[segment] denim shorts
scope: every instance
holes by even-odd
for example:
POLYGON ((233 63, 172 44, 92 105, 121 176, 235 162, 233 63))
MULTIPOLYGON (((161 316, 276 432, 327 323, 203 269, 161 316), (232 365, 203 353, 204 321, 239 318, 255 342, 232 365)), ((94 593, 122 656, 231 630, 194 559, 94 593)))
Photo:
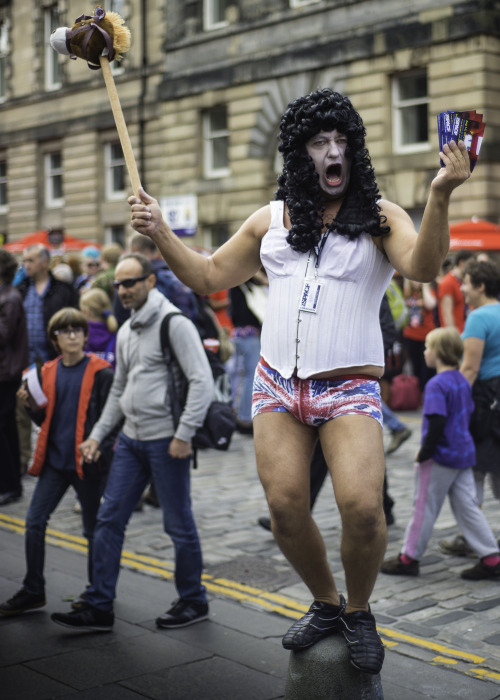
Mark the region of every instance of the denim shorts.
POLYGON ((264 412, 289 412, 303 424, 317 427, 330 420, 341 415, 354 414, 370 416, 383 425, 379 382, 366 376, 341 377, 337 379, 301 379, 294 377, 287 379, 281 376, 279 372, 260 362, 257 367, 254 380, 252 406, 252 417, 264 412))

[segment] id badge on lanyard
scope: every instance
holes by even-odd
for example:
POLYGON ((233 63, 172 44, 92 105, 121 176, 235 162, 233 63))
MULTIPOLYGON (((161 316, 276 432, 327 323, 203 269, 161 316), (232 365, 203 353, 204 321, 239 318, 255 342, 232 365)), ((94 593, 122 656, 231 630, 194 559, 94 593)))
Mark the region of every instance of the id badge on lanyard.
POLYGON ((303 284, 300 301, 299 310, 306 312, 315 313, 317 312, 319 303, 321 290, 324 282, 319 278, 305 278, 303 284))
POLYGON ((315 250, 316 256, 316 260, 314 272, 314 277, 308 276, 307 271, 309 267, 310 259, 310 255, 307 263, 306 272, 306 276, 303 283, 299 307, 299 311, 313 313, 317 313, 320 299, 321 290, 325 281, 323 278, 318 277, 318 270, 320 257, 328 235, 328 233, 323 236, 320 245, 315 250))

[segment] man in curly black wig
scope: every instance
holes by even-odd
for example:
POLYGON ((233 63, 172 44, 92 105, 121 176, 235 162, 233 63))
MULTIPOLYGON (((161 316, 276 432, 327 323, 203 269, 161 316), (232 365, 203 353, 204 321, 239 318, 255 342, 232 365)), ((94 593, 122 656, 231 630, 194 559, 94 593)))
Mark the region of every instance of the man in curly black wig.
POLYGON ((436 277, 449 247, 448 206, 452 191, 470 177, 469 159, 464 142, 444 144, 440 154, 443 164, 431 184, 429 197, 418 236, 410 217, 398 206, 379 197, 370 160, 364 141, 365 131, 360 117, 347 98, 326 88, 291 102, 282 119, 280 135, 284 164, 276 200, 252 214, 232 238, 208 259, 188 248, 175 236, 162 217, 158 202, 142 190, 130 200, 133 228, 154 240, 170 268, 186 284, 202 295, 238 285, 250 278, 263 265, 269 278, 269 296, 261 339, 261 360, 256 370, 253 401, 253 428, 258 471, 268 499, 273 533, 281 549, 307 585, 314 600, 308 613, 294 624, 282 639, 285 649, 300 650, 337 631, 344 634, 351 663, 365 673, 379 673, 385 653, 368 603, 385 553, 386 529, 382 498, 385 463, 383 447, 379 378, 384 372, 384 357, 379 315, 381 300, 395 268, 403 277, 428 283, 436 277), (311 455, 319 438, 329 468, 343 527, 341 551, 348 599, 339 594, 327 560, 325 544, 309 511, 309 478, 311 455))

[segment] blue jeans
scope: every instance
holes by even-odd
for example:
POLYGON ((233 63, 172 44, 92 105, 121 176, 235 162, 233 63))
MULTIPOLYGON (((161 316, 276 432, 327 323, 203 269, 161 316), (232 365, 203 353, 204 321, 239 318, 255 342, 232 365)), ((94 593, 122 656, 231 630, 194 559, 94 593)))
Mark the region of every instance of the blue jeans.
POLYGON ((164 531, 172 538, 175 552, 175 583, 180 599, 206 603, 206 593, 201 581, 203 563, 200 543, 191 507, 190 488, 190 459, 176 459, 169 456, 168 449, 171 438, 146 441, 132 440, 121 432, 107 481, 103 499, 99 509, 94 538, 94 564, 92 584, 87 590, 87 599, 90 605, 102 610, 112 611, 120 565, 121 553, 127 524, 146 486, 152 477, 162 510, 164 531))
POLYGON ((93 538, 102 490, 102 479, 92 480, 80 479, 75 471, 65 470, 56 470, 49 465, 45 464, 37 481, 26 518, 25 549, 27 570, 23 585, 28 592, 35 594, 43 594, 45 589, 45 581, 43 573, 45 557, 45 535, 47 524, 51 515, 70 486, 74 488, 78 496, 82 509, 83 536, 88 540, 88 571, 89 581, 92 581, 92 570, 93 538))
POLYGON ((383 425, 392 432, 400 432, 406 428, 405 424, 401 422, 388 406, 382 400, 382 405, 383 425))
POLYGON ((235 347, 235 368, 236 372, 242 371, 242 375, 236 378, 237 384, 233 389, 236 393, 237 404, 236 409, 238 419, 249 423, 252 419, 252 405, 253 383, 256 368, 260 358, 260 337, 248 336, 250 337, 239 337, 235 336, 233 340, 235 347))

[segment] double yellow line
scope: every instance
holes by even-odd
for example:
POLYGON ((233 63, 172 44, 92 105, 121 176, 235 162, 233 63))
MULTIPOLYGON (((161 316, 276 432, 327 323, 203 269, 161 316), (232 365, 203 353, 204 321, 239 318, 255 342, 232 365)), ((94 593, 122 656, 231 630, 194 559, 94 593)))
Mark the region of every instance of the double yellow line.
MULTIPOLYGON (((378 630, 387 648, 399 647, 404 654, 404 646, 417 647, 435 654, 431 661, 432 664, 454 669, 473 677, 495 681, 500 681, 500 674, 484 666, 486 658, 423 639, 414 637, 388 628, 378 626, 378 630)), ((290 618, 299 619, 309 608, 289 598, 229 580, 204 574, 203 582, 209 592, 290 618)), ((122 550, 121 564, 127 568, 168 580, 174 580, 174 563, 122 550)), ((86 554, 87 550, 87 542, 85 538, 67 534, 48 528, 46 532, 46 542, 56 546, 86 554)), ((23 535, 25 528, 25 520, 0 513, 0 528, 23 535)))

